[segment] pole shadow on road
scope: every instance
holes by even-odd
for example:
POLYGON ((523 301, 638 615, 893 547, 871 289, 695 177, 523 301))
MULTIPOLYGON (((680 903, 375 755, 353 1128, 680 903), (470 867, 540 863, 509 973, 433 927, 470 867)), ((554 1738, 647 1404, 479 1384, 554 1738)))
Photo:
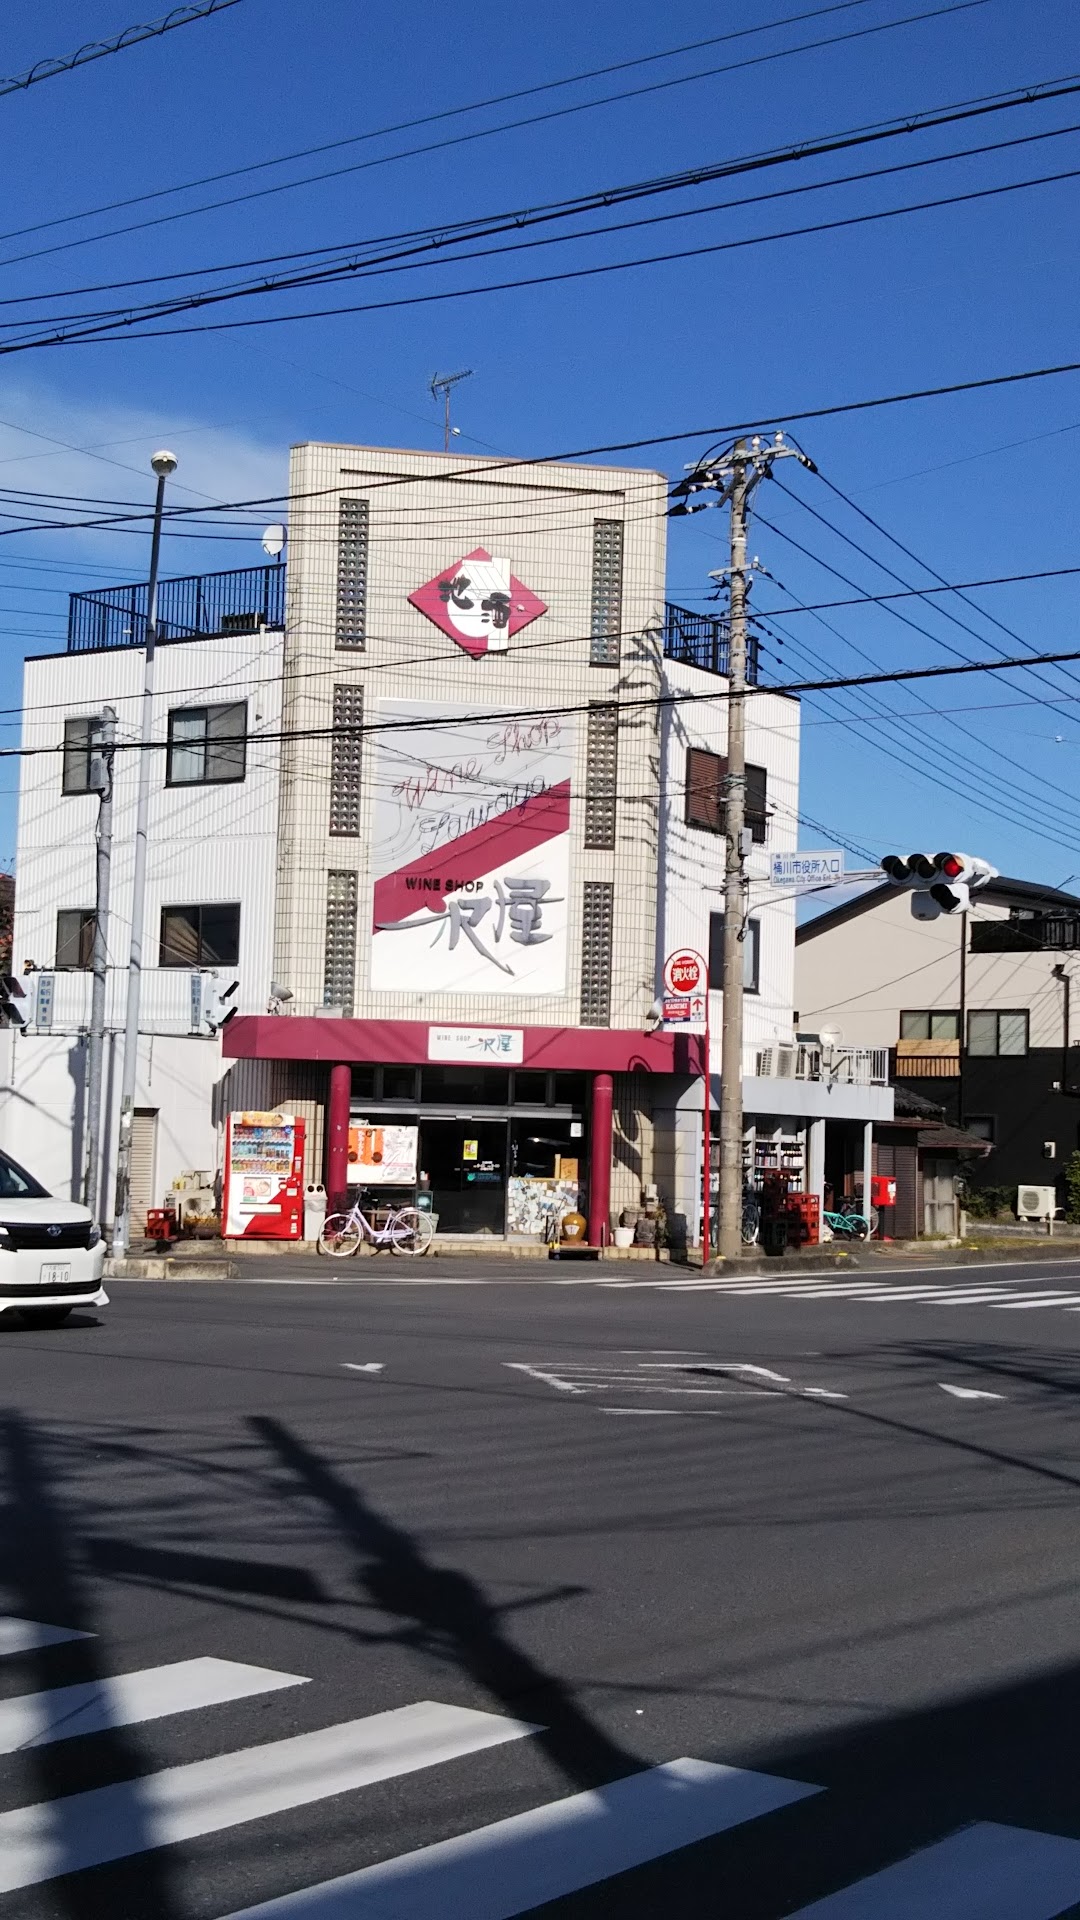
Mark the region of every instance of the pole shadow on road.
POLYGON ((384 1636, 388 1641, 416 1650, 456 1668, 486 1690, 510 1714, 540 1723, 536 1740, 567 1779, 580 1789, 590 1788, 639 1769, 640 1758, 620 1746, 583 1711, 565 1682, 545 1671, 506 1634, 503 1616, 513 1609, 495 1605, 467 1573, 431 1564, 410 1534, 380 1514, 310 1446, 274 1418, 254 1416, 250 1426, 292 1473, 298 1495, 316 1500, 358 1557, 357 1580, 372 1606, 399 1623, 384 1636))

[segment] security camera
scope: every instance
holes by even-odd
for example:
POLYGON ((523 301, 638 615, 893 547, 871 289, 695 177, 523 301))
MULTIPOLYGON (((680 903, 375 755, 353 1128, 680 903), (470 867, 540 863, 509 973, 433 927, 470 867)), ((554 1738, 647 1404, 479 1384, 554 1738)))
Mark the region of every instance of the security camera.
POLYGON ((151 466, 154 473, 160 477, 165 477, 174 472, 178 464, 176 456, 170 451, 162 449, 155 452, 151 458, 151 466))

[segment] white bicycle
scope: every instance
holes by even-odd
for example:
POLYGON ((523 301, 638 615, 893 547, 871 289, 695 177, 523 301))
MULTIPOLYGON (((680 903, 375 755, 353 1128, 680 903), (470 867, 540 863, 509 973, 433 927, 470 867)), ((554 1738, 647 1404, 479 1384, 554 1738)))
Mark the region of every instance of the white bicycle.
POLYGON ((391 1209, 382 1225, 377 1225, 366 1215, 358 1198, 349 1211, 327 1215, 318 1239, 319 1251, 332 1257, 345 1258, 355 1254, 365 1239, 375 1248, 389 1247, 394 1254, 419 1256, 427 1252, 434 1237, 434 1227, 430 1214, 411 1207, 391 1209))

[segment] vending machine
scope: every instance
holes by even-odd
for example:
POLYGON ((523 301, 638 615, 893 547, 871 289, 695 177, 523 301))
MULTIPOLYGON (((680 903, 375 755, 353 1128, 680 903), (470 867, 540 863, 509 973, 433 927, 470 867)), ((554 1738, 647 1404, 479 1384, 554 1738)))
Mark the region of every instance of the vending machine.
POLYGON ((223 1237, 301 1240, 303 1236, 304 1192, 303 1179, 304 1141, 304 1120, 281 1112, 239 1112, 228 1115, 226 1126, 223 1202, 223 1237))

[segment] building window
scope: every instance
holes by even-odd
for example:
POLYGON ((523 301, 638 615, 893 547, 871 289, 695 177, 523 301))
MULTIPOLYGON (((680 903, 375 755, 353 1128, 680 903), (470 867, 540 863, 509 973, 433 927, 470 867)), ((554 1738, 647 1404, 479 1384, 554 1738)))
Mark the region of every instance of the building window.
POLYGON ((366 641, 366 598, 369 538, 369 502, 365 499, 346 497, 339 501, 339 527, 337 593, 336 642, 337 648, 364 648, 366 641))
POLYGON ((1024 1055, 1028 1052, 1028 1015, 1026 1011, 1009 1011, 987 1010, 970 1012, 968 1016, 968 1053, 973 1056, 990 1057, 1010 1057, 1024 1055))
POLYGON ((347 1017, 351 1017, 354 1003, 358 876, 355 870, 330 870, 327 876, 327 897, 323 1003, 328 1006, 340 1006, 347 1017))
POLYGON ((360 831, 363 688, 357 685, 341 683, 334 686, 329 831, 332 836, 357 836, 360 831))
POLYGON ((245 778, 246 765, 247 703, 239 702, 226 705, 175 709, 169 713, 166 771, 166 786, 182 786, 239 782, 245 778))
POLYGON ((101 719, 96 716, 67 719, 64 724, 62 791, 66 794, 78 794, 92 792, 91 769, 93 757, 100 747, 101 735, 101 719))
POLYGON ((57 970, 83 970, 92 968, 96 917, 93 909, 60 910, 57 914, 56 951, 55 966, 57 970))
POLYGON ((586 881, 584 885, 580 1017, 582 1026, 603 1027, 610 1025, 611 973, 613 925, 613 883, 606 881, 586 881))
MULTIPOLYGON (((760 990, 760 922, 751 919, 746 926, 742 942, 743 958, 743 987, 745 993, 758 994, 760 990)), ((723 913, 712 912, 709 921, 709 983, 713 991, 721 991, 723 978, 723 942, 725 917, 723 913)))
POLYGON ((994 1143, 996 1123, 994 1116, 965 1116, 963 1130, 989 1143, 994 1143))
POLYGON ((902 1040, 921 1041, 927 1040, 954 1041, 959 1040, 959 1015, 956 1011, 918 1010, 900 1012, 899 1036, 902 1040))
POLYGON ((617 787, 618 708, 615 704, 590 703, 588 712, 585 824, 585 847, 597 849, 609 849, 615 846, 617 787))
MULTIPOLYGON (((686 756, 686 795, 685 816, 687 824, 713 833, 724 833, 726 826, 726 808, 724 798, 724 784, 729 769, 726 757, 701 748, 688 748, 686 756)), ((765 844, 768 830, 767 792, 767 769, 747 762, 744 807, 746 825, 755 844, 765 844)))
POLYGON ((623 522, 607 519, 594 521, 593 543, 590 665, 619 665, 621 648, 623 558, 623 522))
POLYGON ((159 965, 163 968, 174 967, 192 969, 219 966, 235 966, 239 959, 240 906, 236 903, 205 904, 164 907, 161 912, 159 965))

